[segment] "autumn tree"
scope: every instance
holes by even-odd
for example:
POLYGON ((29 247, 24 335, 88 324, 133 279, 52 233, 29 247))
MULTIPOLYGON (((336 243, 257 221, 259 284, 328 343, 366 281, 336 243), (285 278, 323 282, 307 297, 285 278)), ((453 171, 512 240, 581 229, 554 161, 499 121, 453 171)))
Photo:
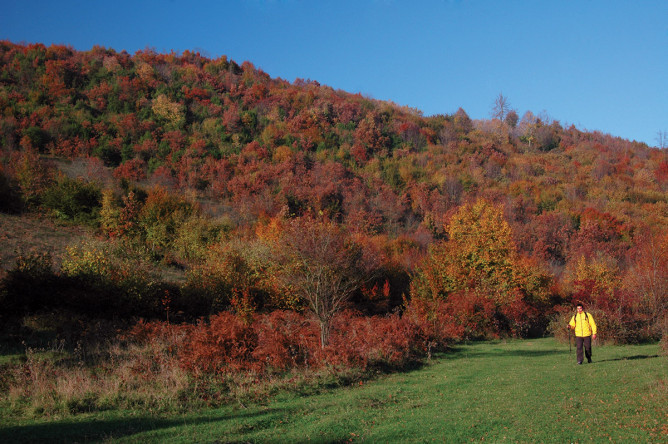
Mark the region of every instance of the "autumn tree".
POLYGON ((97 220, 99 212, 101 192, 96 184, 84 181, 80 179, 70 179, 64 176, 43 193, 42 204, 45 208, 48 208, 53 216, 61 219, 80 223, 97 224, 97 220))
POLYGON ((519 121, 519 116, 515 110, 510 110, 506 115, 504 120, 507 125, 511 128, 515 128, 517 125, 519 121))
POLYGON ((275 258, 277 265, 276 276, 284 291, 297 294, 305 303, 308 309, 315 317, 319 323, 321 344, 323 348, 327 345, 331 330, 331 323, 334 315, 342 309, 355 291, 365 282, 371 280, 375 268, 373 259, 366 256, 360 245, 354 242, 332 221, 319 219, 309 216, 304 216, 290 221, 275 244, 275 258))
POLYGON ((170 251, 182 225, 199 211, 198 207, 183 196, 168 193, 164 188, 154 187, 149 191, 145 202, 138 216, 138 221, 141 227, 142 239, 156 258, 162 257, 170 251))
POLYGON ((469 133, 473 128, 473 122, 465 111, 460 107, 453 116, 453 121, 456 131, 463 133, 469 133))
MULTIPOLYGON (((616 304, 625 299, 635 322, 657 314, 664 294, 655 290, 663 265, 652 265, 653 252, 640 252, 635 225, 659 232, 668 223, 665 208, 668 173, 668 151, 597 132, 582 131, 527 112, 521 120, 501 93, 489 121, 471 119, 462 108, 452 115, 424 117, 421 112, 304 81, 273 79, 248 63, 241 66, 223 56, 214 62, 196 54, 119 53, 101 48, 82 53, 61 46, 21 45, 0 41, 0 209, 17 211, 50 207, 54 214, 76 214, 63 196, 82 203, 81 186, 64 186, 54 173, 59 169, 73 180, 85 156, 95 156, 95 171, 86 173, 87 182, 101 181, 110 189, 101 195, 99 222, 103 231, 138 249, 153 251, 153 259, 188 269, 210 259, 207 246, 220 236, 243 239, 242 259, 247 260, 251 233, 260 220, 298 216, 310 212, 328 216, 354 234, 396 246, 393 256, 401 268, 401 279, 389 279, 397 303, 414 274, 416 295, 433 294, 444 310, 457 314, 478 305, 477 320, 492 310, 525 313, 530 300, 540 300, 546 293, 544 268, 549 267, 564 293, 579 292, 616 304), (482 196, 505 205, 505 219, 512 225, 517 252, 502 221, 483 211, 475 217, 465 216, 475 205, 456 206, 482 196), (166 186, 165 193, 141 191, 139 183, 166 186), (423 266, 415 268, 434 238, 438 239, 423 266), (179 188, 188 188, 189 198, 169 197, 179 188)), ((287 289, 277 296, 281 303, 270 307, 291 308, 298 292, 287 289)), ((235 255, 229 255, 220 267, 244 267, 235 255)), ((77 214, 98 215, 96 204, 77 214)), ((666 131, 657 138, 659 148, 666 146, 666 131)), ((247 284, 249 295, 265 295, 247 284)))
MULTIPOLYGON (((411 290, 413 297, 434 301, 445 301, 457 310, 461 306, 459 298, 472 299, 471 310, 478 310, 478 306, 493 311, 489 313, 504 319, 511 324, 507 327, 497 325, 499 329, 509 328, 512 332, 525 333, 530 326, 516 326, 531 309, 544 303, 548 296, 547 288, 550 280, 548 275, 517 254, 510 227, 503 217, 502 209, 484 200, 479 200, 475 203, 463 205, 453 216, 448 227, 449 239, 432 245, 428 255, 417 271, 411 290)), ((469 319, 459 315, 459 322, 470 322, 480 313, 469 313, 469 319)))
POLYGON ((100 225, 100 227, 104 233, 110 236, 116 235, 118 230, 120 211, 113 189, 109 188, 104 188, 101 193, 100 225))
POLYGON ((166 95, 162 94, 154 99, 152 106, 153 113, 164 121, 176 127, 182 122, 184 115, 183 107, 179 103, 171 101, 166 95))
POLYGON ((18 183, 23 201, 29 206, 37 204, 41 196, 47 188, 53 181, 53 168, 43 162, 35 150, 26 150, 15 157, 14 164, 15 176, 18 183))

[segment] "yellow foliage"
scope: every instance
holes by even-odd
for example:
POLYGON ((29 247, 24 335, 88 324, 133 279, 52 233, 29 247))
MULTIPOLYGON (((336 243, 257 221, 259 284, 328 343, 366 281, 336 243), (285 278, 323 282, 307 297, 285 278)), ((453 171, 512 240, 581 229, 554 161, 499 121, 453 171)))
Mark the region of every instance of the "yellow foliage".
POLYGON ((516 254, 515 248, 510 227, 503 217, 501 208, 492 205, 484 200, 478 200, 474 205, 465 205, 454 215, 448 228, 449 237, 452 244, 457 263, 460 267, 464 278, 479 280, 502 291, 508 290, 512 283, 512 269, 516 254))
POLYGON ((620 277, 620 271, 617 265, 612 260, 599 256, 587 260, 584 256, 581 256, 576 265, 575 276, 575 281, 592 281, 596 283, 598 288, 602 289, 609 295, 613 294, 613 290, 619 286, 620 277))
MULTIPOLYGON (((415 279, 413 290, 419 295, 433 298, 446 296, 453 292, 469 288, 475 288, 488 293, 488 297, 500 304, 510 303, 516 296, 515 289, 525 289, 525 283, 533 280, 526 271, 522 271, 522 266, 517 263, 518 259, 509 226, 503 217, 501 209, 482 199, 475 203, 462 206, 453 217, 448 227, 449 241, 433 245, 427 260, 422 264, 419 276, 415 279)), ((528 284, 526 290, 536 293, 537 289, 528 284)))
POLYGON ((202 132, 211 139, 214 140, 219 137, 218 133, 219 131, 220 119, 214 118, 205 118, 201 125, 202 132))
POLYGON ((107 188, 102 191, 102 194, 100 216, 101 222, 100 220, 101 229, 108 234, 112 235, 117 231, 119 222, 120 210, 115 200, 114 192, 111 188, 107 188))
POLYGON ((39 155, 36 150, 29 149, 24 151, 16 164, 15 172, 24 200, 30 202, 38 197, 49 185, 53 180, 53 173, 40 159, 39 155))
POLYGON ((163 93, 153 100, 152 109, 155 115, 164 119, 171 123, 173 125, 177 126, 184 117, 184 113, 181 105, 175 102, 170 101, 163 93))
POLYGON ((66 247, 66 252, 62 262, 61 269, 67 276, 109 276, 112 269, 112 263, 107 252, 102 248, 92 243, 82 243, 84 244, 66 247))

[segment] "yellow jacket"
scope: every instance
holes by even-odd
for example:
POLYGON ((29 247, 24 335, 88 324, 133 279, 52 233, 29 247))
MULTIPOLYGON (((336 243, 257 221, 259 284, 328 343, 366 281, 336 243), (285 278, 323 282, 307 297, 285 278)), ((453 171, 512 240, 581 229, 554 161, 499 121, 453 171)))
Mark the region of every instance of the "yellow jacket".
POLYGON ((582 313, 577 313, 570 319, 569 325, 573 328, 575 332, 575 336, 580 337, 585 337, 597 334, 597 328, 594 320, 591 314, 587 313, 583 311, 582 313))

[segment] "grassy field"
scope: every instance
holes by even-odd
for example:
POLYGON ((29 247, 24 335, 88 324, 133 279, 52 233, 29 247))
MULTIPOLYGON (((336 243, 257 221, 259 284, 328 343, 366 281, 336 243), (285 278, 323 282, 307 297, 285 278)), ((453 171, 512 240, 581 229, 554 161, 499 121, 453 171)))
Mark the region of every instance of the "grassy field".
POLYGON ((659 345, 613 346, 594 347, 594 363, 577 366, 567 346, 549 338, 536 340, 484 342, 458 346, 453 352, 438 356, 420 369, 405 373, 382 376, 371 382, 308 396, 283 393, 260 405, 235 405, 179 415, 152 415, 148 412, 112 411, 84 414, 58 419, 1 419, 0 442, 306 442, 459 442, 480 441, 503 442, 668 442, 668 358, 659 355, 659 345))

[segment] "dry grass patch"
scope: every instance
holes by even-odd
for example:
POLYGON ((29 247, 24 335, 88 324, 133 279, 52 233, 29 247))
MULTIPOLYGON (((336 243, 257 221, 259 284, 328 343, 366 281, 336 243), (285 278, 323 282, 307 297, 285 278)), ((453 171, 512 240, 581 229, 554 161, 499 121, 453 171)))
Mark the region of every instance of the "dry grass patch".
POLYGON ((0 213, 0 243, 2 247, 0 251, 0 269, 5 271, 12 267, 20 253, 32 251, 49 254, 57 261, 65 251, 66 247, 74 242, 91 239, 93 236, 90 230, 80 226, 58 225, 53 220, 35 215, 13 215, 0 213))

